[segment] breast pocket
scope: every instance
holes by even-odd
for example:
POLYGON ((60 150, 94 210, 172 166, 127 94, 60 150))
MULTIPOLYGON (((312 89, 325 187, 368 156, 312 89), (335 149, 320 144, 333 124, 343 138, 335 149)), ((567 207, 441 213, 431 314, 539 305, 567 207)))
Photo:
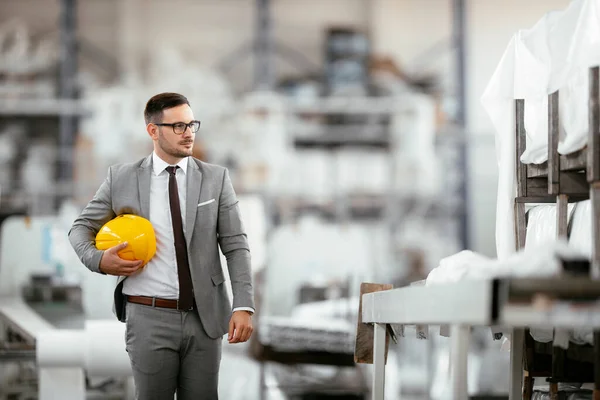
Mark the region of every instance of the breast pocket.
POLYGON ((214 199, 210 200, 200 201, 197 206, 196 215, 196 222, 200 229, 209 230, 215 228, 217 222, 218 212, 218 203, 214 199))

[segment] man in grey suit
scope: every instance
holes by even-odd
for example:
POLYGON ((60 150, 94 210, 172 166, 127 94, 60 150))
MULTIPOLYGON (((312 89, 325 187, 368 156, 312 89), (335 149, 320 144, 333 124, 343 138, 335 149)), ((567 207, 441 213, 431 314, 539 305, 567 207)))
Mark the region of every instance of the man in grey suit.
POLYGON ((178 400, 218 399, 217 391, 222 338, 227 332, 229 343, 246 342, 251 336, 254 305, 250 265, 250 252, 235 193, 226 168, 205 163, 192 157, 194 139, 201 123, 195 120, 188 100, 178 93, 163 93, 150 98, 144 112, 146 129, 154 144, 154 152, 149 156, 134 163, 111 166, 105 181, 74 223, 69 233, 70 242, 84 265, 93 272, 118 276, 114 297, 114 310, 118 319, 126 324, 126 348, 131 361, 138 399, 172 399, 176 392, 178 400), (157 252, 149 263, 141 268, 142 261, 125 261, 117 253, 127 245, 122 244, 104 251, 95 248, 95 235, 105 223, 122 214, 135 214, 151 220, 157 239, 157 252), (233 305, 227 294, 218 245, 226 257, 233 293, 233 305))

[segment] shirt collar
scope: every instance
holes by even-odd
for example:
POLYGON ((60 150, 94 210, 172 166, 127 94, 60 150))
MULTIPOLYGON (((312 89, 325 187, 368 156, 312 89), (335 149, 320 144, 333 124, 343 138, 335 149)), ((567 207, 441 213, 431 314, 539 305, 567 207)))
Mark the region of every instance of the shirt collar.
MULTIPOLYGON (((153 173, 157 176, 165 170, 170 165, 163 160, 154 152, 152 153, 153 169, 153 173)), ((185 157, 177 164, 184 173, 187 173, 188 157, 185 157)))

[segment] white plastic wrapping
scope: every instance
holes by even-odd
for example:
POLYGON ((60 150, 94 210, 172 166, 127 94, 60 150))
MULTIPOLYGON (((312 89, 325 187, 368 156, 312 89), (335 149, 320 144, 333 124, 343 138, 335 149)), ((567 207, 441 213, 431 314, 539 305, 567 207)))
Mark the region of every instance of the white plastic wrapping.
POLYGON ((547 88, 551 72, 550 55, 548 44, 548 35, 556 21, 563 15, 559 12, 553 12, 544 16, 532 29, 518 32, 516 41, 515 86, 514 99, 525 99, 524 121, 526 133, 526 148, 520 159, 524 163, 542 163, 547 160, 548 148, 548 95, 547 88))
MULTIPOLYGON (((525 247, 538 246, 553 240, 557 237, 557 210, 556 205, 553 204, 549 205, 539 205, 531 208, 528 212, 528 218, 525 247)), ((568 206, 568 219, 572 215, 574 208, 574 204, 570 203, 568 206)))
POLYGON ((589 259, 591 259, 592 253, 592 213, 590 200, 585 200, 587 201, 578 202, 575 207, 572 217, 571 224, 571 230, 569 240, 571 246, 579 251, 589 259))
POLYGON ((544 241, 550 240, 556 237, 557 220, 556 207, 555 205, 542 205, 534 207, 528 211, 528 219, 526 237, 525 246, 529 247, 537 245, 544 241))
POLYGON ((562 266, 561 259, 580 254, 577 250, 570 246, 566 241, 559 239, 541 241, 518 252, 503 260, 488 258, 479 254, 466 250, 441 260, 439 266, 430 272, 426 281, 426 286, 441 284, 445 284, 462 280, 482 280, 500 277, 543 277, 556 276, 562 273, 562 266))
POLYGON ((565 137, 559 144, 559 153, 567 154, 585 147, 587 139, 588 117, 588 67, 600 65, 600 0, 575 0, 568 7, 561 18, 557 20, 549 35, 548 45, 550 49, 552 69, 548 90, 549 94, 560 89, 559 97, 563 97, 566 101, 562 104, 561 117, 561 124, 565 131, 565 137))
POLYGON ((525 163, 540 163, 547 160, 547 130, 548 126, 547 95, 559 89, 559 118, 561 130, 561 138, 558 149, 560 154, 568 154, 583 148, 587 142, 588 120, 588 67, 600 64, 600 17, 598 0, 577 0, 572 2, 564 12, 552 12, 546 15, 530 30, 520 32, 518 36, 521 40, 517 42, 517 61, 515 69, 515 98, 525 98, 525 126, 527 133, 527 148, 520 160, 525 163))
MULTIPOLYGON (((548 239, 543 237, 551 237, 552 228, 548 229, 548 223, 544 228, 540 229, 535 228, 526 248, 508 257, 504 260, 492 259, 470 251, 463 251, 441 260, 440 265, 429 273, 426 282, 426 286, 441 285, 464 280, 485 280, 500 277, 542 277, 559 276, 562 272, 562 259, 583 256, 582 252, 576 247, 561 239, 548 239)), ((554 344, 563 348, 568 348, 569 342, 580 344, 593 344, 593 333, 591 329, 563 330, 558 330, 543 328, 533 328, 529 331, 534 340, 546 343, 554 340, 554 344)), ((552 209, 548 207, 534 208, 534 217, 543 226, 544 221, 539 215, 552 214, 552 209)), ((444 335, 444 331, 440 329, 440 335, 444 335)))
POLYGON ((566 154, 582 148, 586 142, 587 120, 587 68, 600 64, 600 0, 574 0, 565 11, 547 13, 532 29, 519 31, 511 40, 481 99, 496 131, 496 150, 499 169, 496 228, 497 256, 502 259, 515 251, 513 200, 515 196, 515 148, 514 99, 525 99, 525 124, 527 131, 526 150, 521 160, 526 163, 539 163, 547 159, 547 108, 545 104, 548 94, 560 89, 559 102, 561 125, 564 133, 559 145, 559 153, 566 154))
POLYGON ((579 68, 561 89, 559 93, 559 120, 563 135, 562 134, 558 146, 558 152, 561 154, 568 154, 581 149, 586 146, 589 124, 588 119, 589 111, 588 113, 589 72, 588 67, 579 68))
POLYGON ((515 59, 517 34, 511 40, 507 49, 503 55, 481 99, 483 106, 488 114, 496 131, 496 153, 498 168, 498 182, 496 220, 496 245, 498 258, 504 258, 515 251, 514 222, 513 200, 515 196, 515 153, 514 116, 514 79, 515 59))
POLYGON ((551 93, 564 87, 567 81, 577 73, 579 69, 600 64, 600 20, 599 16, 600 2, 596 0, 573 0, 557 20, 548 37, 548 45, 550 50, 552 67, 548 90, 551 93))
MULTIPOLYGON (((591 254, 591 210, 589 200, 580 203, 568 205, 568 213, 571 226, 571 231, 569 239, 569 246, 575 253, 589 258, 591 254)), ((526 241, 526 247, 538 246, 556 237, 556 226, 557 218, 555 205, 540 205, 532 208, 528 213, 528 223, 526 241)), ((591 329, 563 330, 555 330, 551 328, 531 328, 530 333, 534 340, 545 343, 553 341, 556 346, 567 348, 569 341, 578 344, 593 343, 593 335, 591 329)))

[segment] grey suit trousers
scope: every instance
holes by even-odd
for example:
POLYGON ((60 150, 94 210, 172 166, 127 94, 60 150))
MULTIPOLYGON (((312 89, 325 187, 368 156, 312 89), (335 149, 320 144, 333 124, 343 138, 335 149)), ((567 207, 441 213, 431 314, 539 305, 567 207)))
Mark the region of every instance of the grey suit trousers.
POLYGON ((218 380, 223 337, 215 339, 209 337, 205 331, 196 311, 183 312, 177 310, 127 303, 126 322, 126 349, 130 358, 136 386, 136 399, 141 400, 173 400, 175 392, 178 400, 218 400, 218 380))

